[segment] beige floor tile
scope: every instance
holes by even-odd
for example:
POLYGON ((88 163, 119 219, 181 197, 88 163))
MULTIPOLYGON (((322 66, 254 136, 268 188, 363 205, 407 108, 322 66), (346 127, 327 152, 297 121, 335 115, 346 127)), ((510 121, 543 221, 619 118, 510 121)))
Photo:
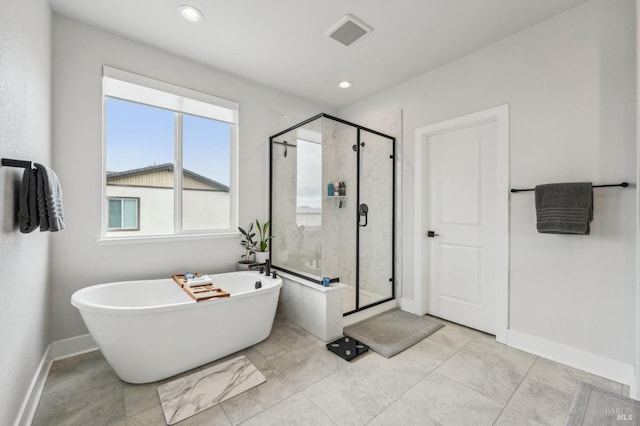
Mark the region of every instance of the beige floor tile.
POLYGON ((393 403, 394 399, 382 390, 380 386, 363 376, 351 370, 347 369, 327 377, 304 390, 304 394, 317 406, 338 425, 362 425, 371 420, 387 407, 393 403))
POLYGON ((243 426, 273 426, 288 425, 295 426, 299 425, 312 426, 332 426, 336 424, 328 417, 302 393, 297 393, 289 398, 271 407, 243 423, 243 426))
POLYGON ((622 393, 622 385, 612 381, 544 358, 537 358, 528 374, 530 378, 553 387, 570 395, 573 395, 577 387, 580 382, 585 382, 604 389, 620 394, 622 393))
POLYGON ((421 381, 404 395, 401 399, 432 420, 447 425, 472 425, 476 426, 493 424, 500 413, 503 406, 481 394, 442 375, 434 372, 421 381))
POLYGON ((231 423, 235 425, 257 414, 296 393, 295 386, 284 378, 278 370, 271 367, 260 369, 267 381, 222 403, 221 406, 231 423))
MULTIPOLYGON (((445 322, 446 325, 425 339, 448 346, 456 350, 460 349, 477 337, 482 335, 482 333, 475 330, 469 329, 449 322, 445 322)), ((438 319, 437 320, 442 322, 442 320, 438 319)))
POLYGON ((142 384, 134 384, 124 383, 123 385, 126 416, 130 417, 143 412, 147 411, 152 408, 160 406, 160 402, 157 391, 158 383, 142 384))
POLYGON ((548 426, 559 426, 564 425, 566 420, 572 399, 572 396, 553 387, 536 381, 526 377, 518 388, 513 396, 503 411, 503 416, 507 419, 512 419, 530 422, 527 424, 540 424, 548 426))
POLYGON ((120 380, 100 352, 96 351, 85 354, 79 356, 74 364, 74 359, 67 359, 60 362, 55 362, 47 379, 43 393, 46 396, 56 393, 62 393, 66 394, 83 392, 99 386, 120 382, 120 380))
POLYGON ((486 335, 482 335, 472 341, 461 350, 462 353, 478 358, 482 359, 487 362, 506 367, 516 371, 523 376, 529 371, 535 360, 536 356, 526 352, 513 348, 507 346, 496 341, 494 336, 486 335))
POLYGON ((307 337, 286 325, 279 325, 273 327, 271 335, 264 341, 252 347, 254 349, 268 360, 285 353, 289 351, 293 348, 298 348, 302 346, 312 344, 307 337))
POLYGON ((325 348, 321 348, 312 344, 309 344, 286 353, 274 358, 269 361, 271 368, 278 371, 277 376, 287 383, 287 387, 292 393, 296 393, 324 378, 338 371, 348 368, 348 363, 325 348))
POLYGON ((394 426, 398 425, 407 426, 440 426, 441 424, 436 422, 428 417, 423 413, 416 409, 403 399, 399 399, 390 406, 384 410, 370 422, 367 424, 370 426, 394 426))
POLYGON ((43 397, 38 408, 33 422, 34 426, 45 426, 90 425, 95 426, 116 424, 123 421, 126 417, 122 382, 118 381, 102 385, 91 389, 73 393, 57 392, 43 397))
POLYGON ((410 347, 396 356, 398 358, 404 358, 422 365, 427 373, 432 371, 443 363, 458 351, 450 346, 448 346, 437 342, 428 338, 426 338, 410 347))
POLYGON ((494 426, 545 426, 545 424, 537 422, 536 420, 526 417, 521 414, 517 414, 503 413, 494 424, 494 426))
POLYGON ((158 405, 145 411, 140 412, 126 418, 126 426, 155 426, 162 425, 166 424, 164 415, 162 410, 158 405))
POLYGON ((423 366, 409 359, 395 356, 388 359, 374 352, 370 351, 351 361, 350 368, 354 371, 361 374, 377 384, 382 389, 394 398, 398 398, 426 376, 428 372, 423 366))
POLYGON ((484 359, 477 358, 460 351, 452 357, 436 370, 436 372, 456 381, 503 405, 507 402, 523 379, 523 375, 505 365, 501 366, 494 363, 488 362, 484 359))

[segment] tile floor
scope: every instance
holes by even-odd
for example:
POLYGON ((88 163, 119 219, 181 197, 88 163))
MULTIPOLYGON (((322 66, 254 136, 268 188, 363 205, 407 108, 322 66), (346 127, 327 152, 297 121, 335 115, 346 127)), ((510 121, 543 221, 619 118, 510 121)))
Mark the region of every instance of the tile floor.
MULTIPOLYGON (((452 323, 395 357, 388 359, 370 351, 348 363, 328 351, 322 342, 287 320, 277 317, 269 339, 239 353, 246 355, 267 378, 267 382, 182 422, 180 426, 199 425, 422 425, 564 425, 576 386, 581 380, 621 394, 629 394, 626 386, 496 343, 493 337, 452 323)), ((165 425, 156 389, 158 385, 172 379, 152 384, 134 385, 121 382, 97 351, 53 363, 33 425, 165 425)))

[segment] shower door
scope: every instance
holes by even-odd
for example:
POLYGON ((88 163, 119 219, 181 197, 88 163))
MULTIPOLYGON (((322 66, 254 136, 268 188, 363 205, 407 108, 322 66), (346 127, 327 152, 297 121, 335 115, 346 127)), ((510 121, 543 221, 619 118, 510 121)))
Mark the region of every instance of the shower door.
POLYGON ((385 301, 394 297, 393 291, 394 227, 393 201, 394 197, 394 140, 362 129, 359 132, 359 142, 356 147, 358 154, 359 187, 357 205, 358 272, 357 309, 385 301))

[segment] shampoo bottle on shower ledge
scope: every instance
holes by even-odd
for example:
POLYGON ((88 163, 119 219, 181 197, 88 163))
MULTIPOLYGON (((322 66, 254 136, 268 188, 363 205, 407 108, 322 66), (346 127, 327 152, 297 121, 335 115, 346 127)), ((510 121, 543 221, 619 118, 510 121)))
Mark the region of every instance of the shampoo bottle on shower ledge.
POLYGON ((329 182, 327 190, 328 188, 327 195, 330 196, 334 196, 335 192, 335 189, 333 183, 330 183, 329 182))
POLYGON ((346 185, 344 181, 341 181, 339 184, 339 195, 341 196, 345 196, 346 194, 346 185))

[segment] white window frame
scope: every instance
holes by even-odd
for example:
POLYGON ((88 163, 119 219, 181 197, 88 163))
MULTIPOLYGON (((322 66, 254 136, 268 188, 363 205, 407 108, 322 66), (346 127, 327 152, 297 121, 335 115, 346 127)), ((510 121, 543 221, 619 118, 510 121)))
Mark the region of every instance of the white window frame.
MULTIPOLYGON (((239 104, 235 102, 104 65, 103 70, 103 95, 102 196, 101 241, 120 240, 152 240, 183 239, 190 236, 197 237, 237 234, 238 188, 238 146, 239 104), (108 209, 106 171, 106 100, 109 97, 115 98, 170 110, 176 112, 180 117, 183 113, 211 119, 231 124, 230 171, 229 198, 230 197, 229 227, 224 229, 184 230, 182 224, 182 173, 174 172, 174 233, 167 235, 133 236, 123 237, 106 235, 113 230, 108 229, 108 209)), ((176 118, 174 141, 174 171, 182 170, 182 136, 181 119, 176 118)))
POLYGON ((140 229, 140 197, 135 197, 113 196, 111 197, 107 197, 107 201, 106 206, 107 210, 106 215, 108 223, 109 218, 110 201, 115 200, 121 200, 121 226, 124 222, 124 200, 136 200, 136 227, 132 228, 126 228, 122 226, 117 228, 110 228, 107 222, 105 225, 108 232, 131 231, 136 231, 140 229))

